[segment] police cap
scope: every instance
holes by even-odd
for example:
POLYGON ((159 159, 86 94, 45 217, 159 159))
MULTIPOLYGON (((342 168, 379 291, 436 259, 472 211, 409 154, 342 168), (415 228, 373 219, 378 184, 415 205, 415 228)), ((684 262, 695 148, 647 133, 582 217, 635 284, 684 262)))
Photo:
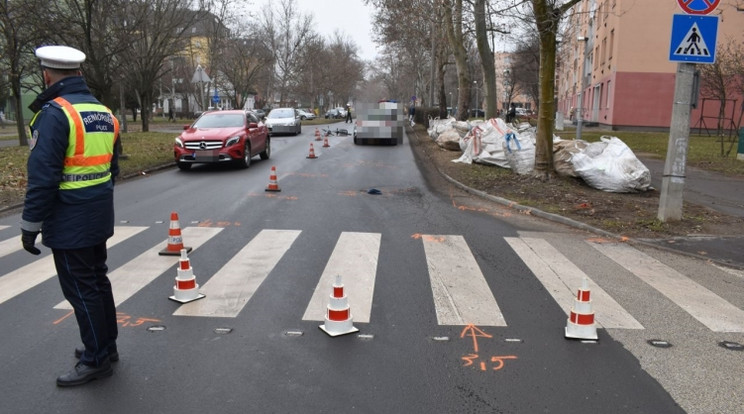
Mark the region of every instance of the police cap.
POLYGON ((35 54, 40 60, 41 66, 53 69, 72 70, 80 68, 80 64, 85 60, 86 56, 82 51, 68 46, 54 45, 56 46, 44 46, 36 49, 35 54))

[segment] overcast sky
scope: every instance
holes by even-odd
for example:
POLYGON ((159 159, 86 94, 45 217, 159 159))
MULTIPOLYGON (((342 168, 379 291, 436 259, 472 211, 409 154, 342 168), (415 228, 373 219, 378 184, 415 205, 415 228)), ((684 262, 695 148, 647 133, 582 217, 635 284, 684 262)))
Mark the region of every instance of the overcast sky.
POLYGON ((297 4, 304 13, 313 13, 316 25, 315 30, 326 38, 330 38, 337 29, 343 34, 351 38, 358 47, 358 55, 364 60, 373 60, 377 53, 375 44, 372 40, 371 26, 372 14, 372 8, 364 4, 364 0, 298 0, 297 4))

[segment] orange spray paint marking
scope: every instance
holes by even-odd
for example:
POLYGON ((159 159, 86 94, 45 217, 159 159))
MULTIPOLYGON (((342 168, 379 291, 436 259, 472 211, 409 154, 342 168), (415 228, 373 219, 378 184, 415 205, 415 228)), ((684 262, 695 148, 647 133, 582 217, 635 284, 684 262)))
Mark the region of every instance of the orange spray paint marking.
POLYGON ((72 315, 73 315, 74 311, 72 310, 65 315, 52 323, 55 325, 56 325, 60 323, 72 315))
POLYGON ((468 324, 463 330, 460 336, 462 339, 467 335, 472 336, 474 352, 478 353, 478 346, 477 337, 490 338, 493 336, 486 333, 472 324, 468 324))

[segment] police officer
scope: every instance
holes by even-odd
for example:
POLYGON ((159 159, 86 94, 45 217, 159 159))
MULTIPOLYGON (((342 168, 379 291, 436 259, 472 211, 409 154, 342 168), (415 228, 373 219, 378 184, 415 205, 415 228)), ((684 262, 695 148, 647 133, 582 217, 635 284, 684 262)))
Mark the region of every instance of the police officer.
POLYGON ((79 360, 71 371, 57 378, 57 386, 75 386, 113 374, 111 362, 118 361, 116 311, 110 282, 107 276, 107 239, 113 235, 114 219, 113 196, 114 177, 118 174, 118 122, 109 109, 94 98, 81 74, 80 65, 86 59, 83 52, 67 46, 46 46, 36 49, 40 63, 46 88, 29 107, 35 114, 30 123, 31 132, 27 190, 21 224, 23 248, 36 256, 41 252, 35 245, 37 235, 42 234, 41 244, 51 248, 62 292, 73 307, 84 348, 77 348, 74 353, 79 360))

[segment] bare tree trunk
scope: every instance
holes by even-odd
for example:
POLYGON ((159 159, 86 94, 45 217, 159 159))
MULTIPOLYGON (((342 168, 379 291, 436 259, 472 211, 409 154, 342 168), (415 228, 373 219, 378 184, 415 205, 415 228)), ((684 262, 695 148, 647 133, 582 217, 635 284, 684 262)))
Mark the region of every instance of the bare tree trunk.
POLYGON ((481 60, 484 75, 485 89, 486 90, 484 98, 485 104, 485 115, 486 119, 496 118, 497 114, 497 98, 495 68, 494 55, 488 43, 488 39, 486 27, 486 0, 475 0, 475 17, 477 45, 481 60))
POLYGON ((468 62, 467 52, 464 46, 464 35, 462 29, 462 0, 443 0, 444 18, 444 22, 448 40, 452 48, 456 64, 458 79, 458 98, 456 119, 463 121, 468 119, 469 106, 471 91, 471 81, 468 69, 468 62))
POLYGON ((539 79, 540 87, 537 125, 535 162, 534 175, 544 179, 551 178, 555 172, 553 161, 553 139, 555 111, 555 78, 557 39, 557 33, 559 29, 559 24, 563 14, 581 0, 571 0, 559 7, 551 0, 531 0, 540 43, 540 58, 539 79))

